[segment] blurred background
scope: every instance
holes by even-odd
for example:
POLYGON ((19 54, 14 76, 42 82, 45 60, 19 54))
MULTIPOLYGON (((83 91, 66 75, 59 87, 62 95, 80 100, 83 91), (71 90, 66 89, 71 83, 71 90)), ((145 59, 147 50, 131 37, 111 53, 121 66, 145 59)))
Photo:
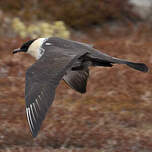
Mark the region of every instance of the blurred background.
POLYGON ((16 55, 12 55, 12 50, 21 46, 22 43, 32 38, 56 36, 67 39, 71 39, 92 44, 101 51, 113 56, 138 62, 145 62, 151 70, 152 59, 152 0, 56 0, 28 0, 24 1, 20 0, 0 0, 0 152, 19 152, 30 151, 34 152, 38 151, 67 152, 152 152, 152 80, 151 71, 148 73, 142 73, 121 65, 116 65, 111 68, 90 68, 90 77, 88 82, 87 93, 82 95, 74 91, 62 81, 57 89, 56 96, 52 106, 49 111, 37 138, 33 139, 30 133, 26 118, 25 109, 24 90, 25 84, 25 72, 27 68, 35 62, 33 58, 27 55, 21 53, 16 55))

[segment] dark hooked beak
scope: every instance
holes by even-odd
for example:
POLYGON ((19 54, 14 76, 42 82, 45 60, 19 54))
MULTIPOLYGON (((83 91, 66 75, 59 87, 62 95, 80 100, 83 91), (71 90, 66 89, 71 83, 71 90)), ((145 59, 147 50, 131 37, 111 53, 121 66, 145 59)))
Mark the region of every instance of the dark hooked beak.
POLYGON ((19 48, 14 50, 13 51, 12 53, 14 54, 20 52, 24 52, 24 50, 23 50, 19 48))

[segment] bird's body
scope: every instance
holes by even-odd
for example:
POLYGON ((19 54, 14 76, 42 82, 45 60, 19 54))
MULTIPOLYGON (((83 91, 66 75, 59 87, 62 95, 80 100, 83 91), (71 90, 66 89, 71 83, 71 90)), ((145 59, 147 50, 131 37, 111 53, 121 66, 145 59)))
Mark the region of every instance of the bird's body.
POLYGON ((77 91, 81 93, 85 93, 86 91, 87 80, 89 76, 89 66, 100 66, 111 67, 115 64, 125 64, 132 68, 140 71, 147 72, 148 70, 147 66, 142 63, 135 63, 120 59, 112 57, 93 48, 93 46, 87 44, 69 40, 65 40, 60 38, 54 38, 41 38, 29 41, 23 44, 20 49, 14 50, 14 53, 20 52, 24 52, 28 53, 37 59, 36 63, 29 68, 26 73, 26 86, 25 90, 26 110, 28 121, 33 137, 36 136, 40 128, 42 122, 50 105, 52 104, 55 94, 55 90, 59 83, 62 79, 72 88, 77 91))

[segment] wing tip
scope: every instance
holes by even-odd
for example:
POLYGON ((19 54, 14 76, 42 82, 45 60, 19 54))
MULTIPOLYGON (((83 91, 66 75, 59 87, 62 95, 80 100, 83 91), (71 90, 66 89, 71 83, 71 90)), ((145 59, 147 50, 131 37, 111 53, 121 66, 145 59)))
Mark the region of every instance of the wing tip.
POLYGON ((38 133, 37 131, 33 131, 35 132, 31 131, 31 134, 33 138, 37 137, 38 133))
POLYGON ((83 88, 77 89, 77 91, 78 91, 82 94, 86 93, 86 88, 85 87, 83 88))
POLYGON ((26 108, 26 113, 28 122, 30 129, 31 134, 34 139, 38 134, 39 128, 37 125, 33 124, 32 118, 33 120, 33 115, 31 115, 30 110, 31 110, 29 106, 27 107, 26 108), (34 128, 34 126, 35 126, 35 127, 34 128))

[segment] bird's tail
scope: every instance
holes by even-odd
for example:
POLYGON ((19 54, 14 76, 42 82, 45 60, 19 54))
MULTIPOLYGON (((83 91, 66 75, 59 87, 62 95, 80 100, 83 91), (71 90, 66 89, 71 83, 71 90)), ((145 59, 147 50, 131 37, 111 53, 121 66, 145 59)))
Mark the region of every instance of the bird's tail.
POLYGON ((126 66, 127 65, 132 68, 143 72, 148 72, 148 67, 143 63, 138 63, 130 62, 126 62, 126 66))
POLYGON ((107 66, 111 67, 114 64, 125 64, 130 67, 136 70, 138 70, 144 72, 148 72, 148 67, 143 63, 139 63, 131 62, 126 60, 113 57, 106 54, 98 51, 99 50, 93 50, 95 51, 92 54, 88 54, 87 56, 89 59, 90 60, 93 62, 93 65, 98 66, 105 66, 109 67, 107 66))

